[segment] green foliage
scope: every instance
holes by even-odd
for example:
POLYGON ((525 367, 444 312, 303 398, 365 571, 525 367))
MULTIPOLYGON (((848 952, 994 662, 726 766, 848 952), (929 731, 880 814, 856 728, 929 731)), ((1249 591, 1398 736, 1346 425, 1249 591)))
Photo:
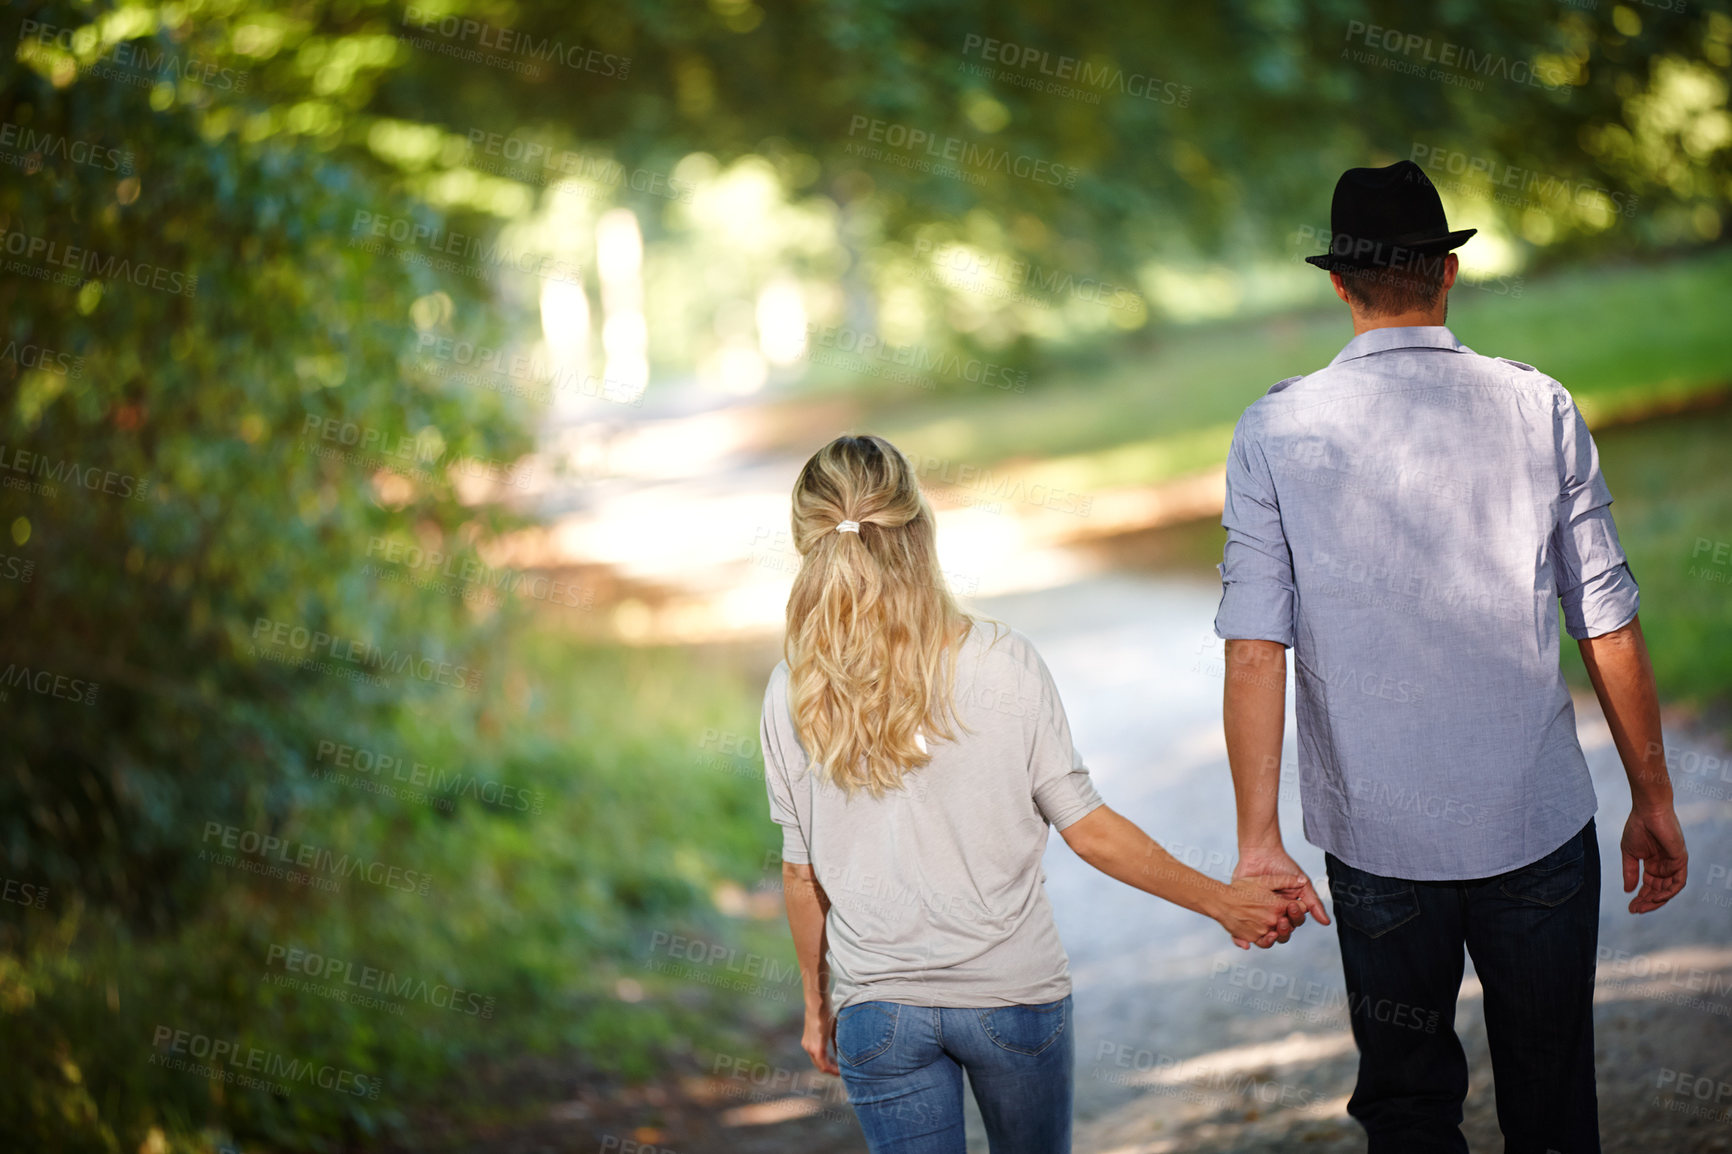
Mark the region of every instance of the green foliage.
MULTIPOLYGON (((470 563, 517 518, 461 498, 452 465, 480 459, 496 477, 532 445, 533 410, 423 370, 414 355, 423 330, 495 342, 528 312, 509 275, 462 276, 352 243, 365 213, 496 239, 500 221, 473 207, 432 204, 367 146, 363 105, 382 65, 416 58, 261 6, 227 5, 225 13, 46 6, 29 14, 40 26, 102 30, 22 41, 4 67, 2 119, 49 140, 92 142, 130 156, 130 168, 74 164, 49 144, 39 164, 0 184, 0 217, 14 262, 0 277, 0 334, 13 350, 0 366, 0 438, 8 474, 40 485, 0 489, 0 549, 18 563, 0 583, 0 665, 9 675, 0 763, 0 863, 52 897, 43 913, 7 905, 0 929, 0 1044, 14 1075, 0 1091, 0 1145, 43 1150, 135 1150, 154 1126, 177 1139, 206 1127, 302 1150, 339 1148, 392 1123, 466 1053, 523 1046, 585 1046, 610 1029, 584 1007, 614 999, 604 975, 636 942, 631 927, 706 903, 722 862, 741 876, 762 856, 745 777, 686 778, 696 731, 664 727, 733 693, 664 655, 629 658, 553 642, 517 598, 495 607, 416 585, 369 554, 378 541, 406 541, 470 563), (299 947, 497 999, 491 1023, 412 1000, 405 1017, 266 983, 272 947, 299 947), (331 784, 325 742, 397 751, 466 776, 542 792, 539 814, 458 798, 453 812, 331 784), (188 1031, 385 1083, 377 1099, 297 1082, 282 1096, 160 1066, 159 1028, 188 1031), (431 897, 346 878, 339 894, 307 889, 209 860, 230 828, 432 876, 431 897), (114 44, 220 70, 201 80, 112 61, 114 44), (289 29, 282 56, 253 57, 270 26, 289 29), (439 663, 473 673, 473 692, 444 683, 439 663), (644 688, 678 684, 684 701, 659 700, 644 688), (313 633, 336 639, 303 665, 313 633)), ((670 1032, 653 1024, 608 1036, 612 1060, 643 1067, 646 1042, 670 1032)))
MULTIPOLYGON (((881 394, 868 398, 860 421, 913 453, 959 459, 982 465, 1061 458, 1070 488, 1157 483, 1222 462, 1238 414, 1279 379, 1323 367, 1353 335, 1344 306, 1335 302, 1312 310, 1164 329, 1154 342, 1131 337, 1103 346, 1104 364, 1059 368, 1031 380, 1027 396, 977 389, 974 395, 934 400, 927 395, 881 394)), ((1519 298, 1463 286, 1451 292, 1449 324, 1477 352, 1530 362, 1565 384, 1593 421, 1652 412, 1724 387, 1732 360, 1732 328, 1725 325, 1723 302, 1732 291, 1732 249, 1722 246, 1683 259, 1568 271, 1523 280, 1519 298)))
MULTIPOLYGON (((381 220, 493 246, 566 251, 543 179, 494 172, 470 142, 491 132, 667 175, 698 152, 699 171, 761 156, 818 240, 788 241, 788 263, 804 277, 838 282, 851 305, 896 282, 919 241, 980 238, 1045 267, 1127 282, 1150 254, 1224 256, 1282 248, 1297 223, 1320 223, 1338 170, 1433 143, 1643 198, 1637 225, 1611 231, 1565 212, 1545 224, 1563 253, 1695 242, 1720 228, 1731 152, 1715 136, 1732 25, 1720 12, 1660 13, 1468 4, 1426 12, 1358 0, 1190 5, 703 4, 688 0, 562 5, 466 0, 420 10, 567 46, 563 60, 521 49, 476 62, 472 38, 417 27, 383 0, 199 0, 169 5, 71 1, 18 6, 0 76, 0 122, 19 135, 0 194, 0 474, 0 670, 0 864, 51 897, 43 911, 0 904, 0 1145, 41 1150, 135 1151, 155 1133, 178 1149, 233 1135, 301 1150, 342 1149, 383 1130, 468 1054, 568 1047, 636 1072, 699 1016, 665 993, 641 965, 647 927, 727 932, 710 907, 720 884, 748 882, 764 858, 761 797, 748 774, 693 767, 703 730, 753 731, 754 699, 730 675, 663 652, 623 655, 576 645, 521 603, 475 604, 376 564, 375 544, 396 541, 472 562, 519 523, 503 504, 467 500, 450 466, 478 459, 497 477, 534 444, 534 409, 428 370, 415 354, 424 333, 499 345, 535 324, 537 281, 525 272, 437 264, 428 245, 377 240, 366 225, 381 220), (1339 62, 1354 23, 1399 27, 1517 62, 1554 58, 1570 79, 1561 89, 1392 83, 1386 71, 1339 62), (492 1024, 413 1000, 402 1015, 265 981, 273 948, 301 948, 495 998, 492 1024), (281 1096, 158 1065, 160 1029, 192 1031, 385 1083, 379 1099, 301 1085, 281 1096), (447 808, 333 782, 326 744, 381 750, 541 794, 540 813, 463 797, 447 808), (353 881, 328 894, 210 860, 230 828, 431 875, 431 897, 353 881), (1098 104, 1056 96, 965 68, 983 37, 1190 89, 1183 102, 1106 93, 1098 104), (1073 187, 982 170, 976 183, 860 156, 875 120, 1077 172, 1073 187), (369 651, 473 672, 474 692, 404 672, 357 680, 369 651), (328 639, 316 667, 296 633, 328 639)), ((759 286, 721 260, 676 282, 685 316, 704 320, 759 286)), ((604 196, 637 207, 652 244, 689 229, 685 203, 625 183, 604 196)), ((1027 334, 984 324, 958 340, 1033 355, 1027 334)), ((1208 399, 1181 408, 1186 431, 1207 430, 1208 399)), ((684 369, 704 350, 674 334, 684 369)))
MULTIPOLYGON (((104 141, 132 152, 137 176, 68 171, 56 160, 0 193, 8 231, 198 278, 182 295, 81 272, 55 285, 15 272, 0 279, 6 339, 79 357, 80 372, 56 374, 13 364, 3 438, 61 476, 118 474, 133 500, 61 482, 51 496, 8 489, 0 505, 19 555, 35 563, 34 580, 0 589, 7 660, 100 683, 94 706, 36 697, 20 713, 7 748, 5 843, 12 867, 160 924, 196 892, 179 872, 202 819, 280 819, 289 809, 311 735, 357 713, 388 717, 403 704, 391 696, 256 658, 251 635, 261 618, 460 662, 486 644, 489 626, 434 595, 387 596, 359 573, 369 539, 404 524, 437 538, 500 528, 496 516, 463 508, 442 468, 380 458, 420 481, 401 507, 387 506, 366 462, 321 457, 313 450, 348 447, 316 435, 328 428, 370 430, 383 448, 436 431, 449 456, 512 457, 529 443, 521 421, 490 394, 407 382, 399 364, 415 341, 409 306, 437 288, 427 275, 348 245, 350 219, 391 194, 390 176, 358 156, 332 155, 276 139, 208 138, 210 90, 159 83, 145 108, 140 91, 117 82, 82 77, 62 90, 14 60, 6 87, 8 119, 57 138, 104 141)), ((474 310, 484 301, 458 284, 438 286, 474 310)), ((158 52, 195 50, 159 36, 158 52)))
POLYGON ((717 886, 754 884, 770 847, 755 764, 705 754, 705 731, 751 729, 757 692, 676 652, 599 650, 548 631, 545 622, 522 622, 507 633, 517 666, 509 685, 490 688, 471 717, 434 706, 405 709, 392 730, 333 730, 328 737, 404 757, 400 767, 303 780, 294 813, 278 828, 289 842, 313 841, 432 876, 427 896, 346 879, 336 895, 197 861, 205 905, 166 930, 138 932, 121 915, 52 889, 47 911, 0 911, 0 1050, 19 1056, 22 1075, 0 1086, 0 1133, 35 1150, 134 1150, 151 1125, 183 1137, 206 1129, 294 1150, 328 1150, 396 1126, 468 1060, 577 1051, 592 1064, 643 1076, 661 1053, 727 1028, 707 1003, 671 996, 682 984, 648 969, 655 931, 729 940, 735 933, 711 907, 717 886), (163 1027, 257 1048, 274 1057, 381 1079, 377 1099, 286 1078, 286 1096, 229 1084, 156 1063, 175 1054, 152 1044, 163 1027), (413 782, 455 772, 461 781, 431 794, 451 804, 429 804, 413 782), (641 1002, 621 1000, 622 979, 643 989, 641 1002), (328 961, 287 963, 292 950, 328 961))

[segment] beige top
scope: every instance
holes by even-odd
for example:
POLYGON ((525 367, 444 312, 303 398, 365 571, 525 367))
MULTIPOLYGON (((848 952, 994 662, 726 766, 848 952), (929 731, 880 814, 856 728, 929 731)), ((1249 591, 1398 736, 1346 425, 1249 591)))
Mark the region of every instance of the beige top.
POLYGON ((1069 965, 1055 929, 1041 865, 1050 826, 1061 830, 1103 803, 1072 741, 1062 703, 1044 662, 1027 639, 1006 627, 977 622, 960 650, 956 674, 957 712, 965 727, 954 741, 930 739, 931 763, 905 777, 903 789, 876 799, 862 790, 850 797, 812 774, 791 719, 786 662, 774 670, 765 697, 761 734, 771 815, 784 829, 784 861, 810 864, 831 902, 826 928, 834 1008, 870 999, 925 1006, 984 1007, 1052 1002, 1070 994, 1069 965))

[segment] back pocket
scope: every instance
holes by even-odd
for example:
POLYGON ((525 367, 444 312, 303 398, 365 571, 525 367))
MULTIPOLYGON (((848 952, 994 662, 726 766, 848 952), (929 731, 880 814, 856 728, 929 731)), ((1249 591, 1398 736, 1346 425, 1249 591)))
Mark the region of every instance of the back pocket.
POLYGON ((838 1014, 835 1035, 836 1050, 842 1063, 849 1066, 859 1066, 884 1053, 893 1041, 898 1017, 896 1004, 883 1002, 862 1002, 845 1007, 838 1014))
POLYGON ((1421 910, 1413 882, 1375 875, 1348 865, 1330 854, 1325 860, 1335 915, 1342 923, 1371 938, 1378 938, 1416 918, 1421 910))
POLYGON ((1543 908, 1556 907, 1574 896, 1581 888, 1585 879, 1585 838, 1579 833, 1538 861, 1504 875, 1499 888, 1505 896, 1543 908))
POLYGON ((1019 1005, 979 1010, 983 1029, 993 1042, 1003 1049, 1019 1054, 1032 1055, 1041 1053, 1062 1035, 1068 1023, 1068 999, 1037 1005, 1019 1005))

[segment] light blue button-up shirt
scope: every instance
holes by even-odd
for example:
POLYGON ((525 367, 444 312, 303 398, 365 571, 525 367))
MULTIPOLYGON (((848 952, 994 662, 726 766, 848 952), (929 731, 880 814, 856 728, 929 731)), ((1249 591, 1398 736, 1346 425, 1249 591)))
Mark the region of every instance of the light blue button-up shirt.
POLYGON ((1236 427, 1227 465, 1223 594, 1214 629, 1223 638, 1275 640, 1293 649, 1302 806, 1306 838, 1351 865, 1380 875, 1425 880, 1487 877, 1528 864, 1557 848, 1595 813, 1596 802, 1559 663, 1558 605, 1572 638, 1593 637, 1627 624, 1638 609, 1638 591, 1617 537, 1593 439, 1567 390, 1527 364, 1475 354, 1443 326, 1378 328, 1357 336, 1321 371, 1279 382, 1246 410, 1236 427))

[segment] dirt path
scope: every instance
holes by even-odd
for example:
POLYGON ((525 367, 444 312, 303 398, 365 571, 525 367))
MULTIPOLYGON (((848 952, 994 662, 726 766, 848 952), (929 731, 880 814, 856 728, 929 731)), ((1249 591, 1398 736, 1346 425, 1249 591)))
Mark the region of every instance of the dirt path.
MULTIPOLYGON (((1350 1151, 1364 1146, 1344 1108, 1355 1071, 1334 929, 1311 925, 1276 951, 1240 953, 1212 923, 1094 874, 1055 835, 1047 857, 1047 882, 1070 958, 1077 1006, 1077 1154, 1161 1154, 1168 1151, 1350 1151)), ((1225 878, 1234 860, 1232 799, 1220 729, 1221 647, 1210 628, 1220 588, 1205 568, 1202 577, 1133 575, 1121 571, 1172 550, 1184 528, 1119 538, 1105 555, 1070 545, 1080 526, 1020 506, 998 510, 939 493, 940 540, 966 543, 958 580, 981 595, 976 607, 1028 633, 1047 658, 1068 706, 1076 739, 1108 800, 1188 863, 1225 878)), ((1718 744, 1681 724, 1667 730, 1693 864, 1689 889, 1666 910, 1637 919, 1624 911, 1615 851, 1629 795, 1597 705, 1578 701, 1579 729, 1601 801, 1599 833, 1604 871, 1597 1046, 1605 1150, 1656 1153, 1732 1150, 1732 767, 1718 744)), ((648 595, 640 638, 754 638, 778 626, 794 557, 786 537, 786 487, 798 463, 761 433, 773 424, 749 402, 719 405, 675 398, 660 411, 630 414, 602 445, 570 449, 601 482, 551 489, 541 506, 549 528, 529 552, 589 558, 648 595), (640 529, 677 516, 690 530, 657 552, 640 529)), ((696 1052, 649 1086, 627 1086, 557 1063, 483 1073, 511 1106, 486 1134, 428 1124, 413 1150, 824 1154, 865 1149, 836 1079, 815 1075, 798 1048, 797 1025, 759 1017, 734 1048, 755 1057, 718 1073, 717 1055, 696 1052)), ((1473 1066, 1466 1127, 1474 1150, 1500 1150, 1481 1010, 1470 963, 1456 1022, 1473 1066)), ((1181 495, 1126 494, 1116 531, 1190 515, 1219 495, 1202 489, 1181 495)), ((1323 888, 1322 853, 1302 840, 1296 782, 1283 783, 1282 818, 1289 848, 1323 888)), ((1294 775, 1291 714, 1284 778, 1294 775)), ((986 1149, 975 1117, 973 1149, 986 1149)))
MULTIPOLYGON (((1071 960, 1077 1012, 1077 1153, 1162 1154, 1171 1151, 1358 1151, 1364 1142, 1343 1109, 1355 1071, 1334 929, 1309 924, 1284 947, 1247 954, 1232 948, 1215 924, 1096 875, 1055 836, 1047 856, 1047 883, 1071 960)), ((1685 893, 1661 913, 1633 918, 1618 887, 1616 843, 1629 796, 1605 727, 1592 701, 1578 701, 1579 728, 1601 801, 1599 830, 1604 871, 1597 1046, 1605 1150, 1657 1154, 1732 1150, 1732 773, 1723 750, 1687 729, 1668 727, 1680 808, 1692 849, 1692 879, 1685 893)), ((1210 632, 1218 587, 1196 579, 1116 575, 980 602, 978 609, 1018 626, 1040 646, 1062 691, 1078 742, 1107 799, 1185 861, 1224 878, 1234 862, 1233 807, 1219 724, 1220 644, 1210 632)), ((755 1056, 719 1072, 715 1054, 697 1053, 650 1085, 629 1086, 553 1063, 480 1073, 488 1100, 510 1105, 492 1128, 451 1130, 428 1118, 422 1139, 401 1149, 494 1152, 614 1151, 620 1154, 837 1154, 865 1149, 837 1081, 812 1072, 798 1048, 797 1025, 764 1019, 736 1047, 755 1056)), ((1473 1066, 1466 1130, 1475 1151, 1500 1150, 1481 1011, 1470 964, 1456 1022, 1473 1066)), ((1296 784, 1283 786, 1282 817, 1290 850, 1322 886, 1322 856, 1300 833, 1296 784)), ((986 1150, 977 1118, 970 1119, 974 1150, 986 1150)))

